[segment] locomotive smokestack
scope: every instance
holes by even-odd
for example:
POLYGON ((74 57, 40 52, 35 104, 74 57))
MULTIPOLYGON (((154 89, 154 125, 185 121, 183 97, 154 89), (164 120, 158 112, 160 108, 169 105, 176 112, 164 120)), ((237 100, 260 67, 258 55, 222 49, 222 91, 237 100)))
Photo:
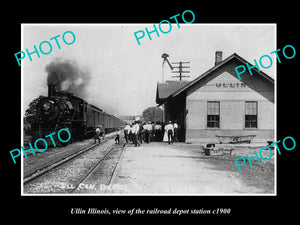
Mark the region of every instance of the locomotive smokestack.
POLYGON ((55 89, 55 85, 51 84, 48 84, 48 97, 50 97, 54 96, 56 92, 55 89))

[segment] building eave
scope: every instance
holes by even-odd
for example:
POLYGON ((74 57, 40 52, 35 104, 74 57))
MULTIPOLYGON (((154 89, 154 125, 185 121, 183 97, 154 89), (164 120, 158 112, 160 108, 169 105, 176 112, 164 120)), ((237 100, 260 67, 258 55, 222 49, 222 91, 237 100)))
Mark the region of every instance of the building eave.
MULTIPOLYGON (((221 62, 216 65, 189 83, 185 86, 175 92, 171 95, 168 97, 175 97, 184 91, 185 91, 191 87, 193 86, 204 78, 209 75, 214 71, 218 69, 231 60, 235 58, 239 60, 242 64, 246 65, 247 62, 251 67, 253 65, 249 63, 249 62, 238 55, 239 54, 234 53, 228 57, 221 62)), ((269 76, 262 71, 258 71, 255 67, 253 70, 258 74, 262 76, 267 80, 273 84, 274 84, 274 79, 269 76)))

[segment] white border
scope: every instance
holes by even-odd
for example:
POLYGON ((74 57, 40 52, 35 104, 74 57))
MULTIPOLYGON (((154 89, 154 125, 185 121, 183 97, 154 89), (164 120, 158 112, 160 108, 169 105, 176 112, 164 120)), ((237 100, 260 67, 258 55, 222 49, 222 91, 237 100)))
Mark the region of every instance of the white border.
MULTIPOLYGON (((36 194, 23 194, 23 179, 24 181, 23 172, 23 153, 21 150, 21 196, 277 196, 277 152, 274 148, 274 163, 275 169, 274 173, 275 177, 274 182, 274 193, 269 193, 237 194, 176 194, 71 194, 65 193, 61 194, 57 193, 49 194, 44 194, 40 193, 36 194)), ((140 25, 138 26, 147 25, 154 25, 148 22, 148 24, 144 23, 121 24, 115 23, 96 23, 98 24, 83 23, 79 24, 75 23, 62 24, 58 23, 42 23, 38 24, 26 23, 21 23, 21 49, 24 49, 23 42, 24 37, 23 30, 24 25, 39 26, 81 26, 85 25, 92 26, 131 26, 140 25)), ((271 25, 275 26, 275 35, 274 33, 275 41, 275 46, 274 50, 278 49, 277 46, 277 23, 228 23, 224 24, 216 23, 205 23, 201 24, 197 23, 191 24, 180 24, 180 26, 193 26, 197 25, 204 26, 228 26, 237 25, 258 26, 271 25)), ((275 91, 274 96, 275 100, 274 111, 274 117, 275 127, 274 132, 275 142, 277 139, 277 59, 275 65, 275 74, 274 79, 275 91)), ((23 128, 24 125, 23 120, 24 111, 23 102, 23 94, 24 90, 23 83, 23 68, 21 65, 21 144, 23 145, 24 138, 23 128)))

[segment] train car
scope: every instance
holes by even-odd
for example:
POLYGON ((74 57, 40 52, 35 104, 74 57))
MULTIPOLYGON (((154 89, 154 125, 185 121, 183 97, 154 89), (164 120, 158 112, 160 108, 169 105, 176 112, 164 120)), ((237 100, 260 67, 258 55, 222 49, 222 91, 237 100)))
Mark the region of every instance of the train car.
MULTIPOLYGON (((125 126, 125 122, 114 116, 106 113, 101 109, 70 93, 66 92, 57 92, 54 85, 48 85, 48 97, 40 97, 36 105, 36 119, 31 122, 31 130, 32 140, 42 137, 51 133, 56 132, 62 128, 66 128, 70 131, 72 138, 71 140, 80 140, 94 135, 94 131, 97 125, 103 125, 106 134, 122 128, 125 126)), ((51 144, 50 139, 48 144, 51 144)))

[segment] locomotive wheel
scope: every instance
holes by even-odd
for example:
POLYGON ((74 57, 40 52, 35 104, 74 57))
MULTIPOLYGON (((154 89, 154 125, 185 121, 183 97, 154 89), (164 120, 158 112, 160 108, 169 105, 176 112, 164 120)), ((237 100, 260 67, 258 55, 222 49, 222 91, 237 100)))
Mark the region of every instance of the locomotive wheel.
MULTIPOLYGON (((72 130, 71 128, 66 126, 67 127, 60 127, 62 128, 58 129, 58 131, 61 129, 68 129, 71 135, 71 139, 67 142, 60 142, 62 141, 58 140, 58 145, 59 147, 63 147, 67 145, 69 144, 67 143, 72 143, 73 137, 72 139, 73 134, 72 136, 72 130)), ((60 134, 60 138, 63 140, 67 140, 69 137, 69 135, 65 132, 61 132, 60 134)))

